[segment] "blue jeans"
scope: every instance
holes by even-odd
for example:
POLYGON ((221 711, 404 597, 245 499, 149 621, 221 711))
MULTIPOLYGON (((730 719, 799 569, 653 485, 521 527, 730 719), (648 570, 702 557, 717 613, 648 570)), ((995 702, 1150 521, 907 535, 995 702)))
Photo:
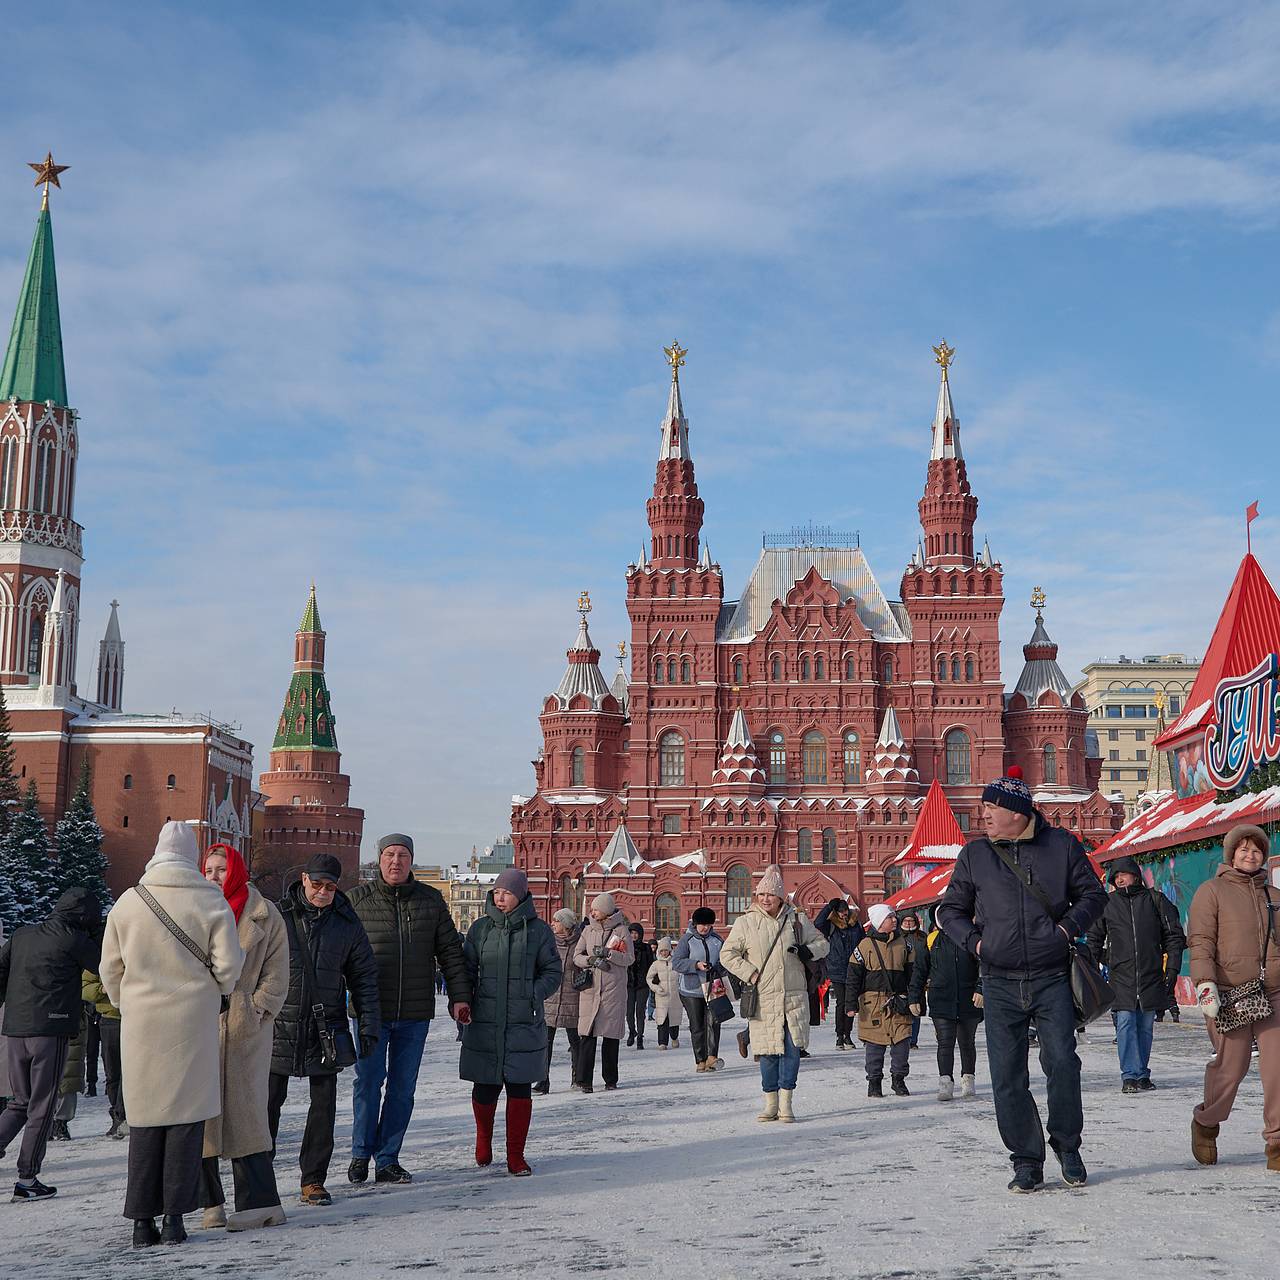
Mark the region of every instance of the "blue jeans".
POLYGON ((780 1054, 766 1054, 759 1057, 763 1092, 776 1092, 780 1089, 787 1090, 794 1090, 797 1084, 800 1059, 799 1049, 792 1040, 788 1026, 784 1031, 784 1052, 780 1054))
POLYGON ((377 1046, 372 1054, 356 1062, 353 1096, 352 1158, 375 1159, 375 1168, 380 1169, 397 1162, 413 1109, 415 1089, 430 1023, 423 1020, 398 1020, 383 1023, 377 1046), (386 1084, 385 1100, 382 1096, 384 1080, 386 1084))
POLYGON ((1150 1078, 1149 1060, 1152 1047, 1155 1012, 1133 1011, 1120 1011, 1114 1014, 1117 1037, 1117 1043, 1122 1079, 1135 1081, 1150 1078))
POLYGON ((1075 1040, 1075 1012, 1067 973, 1024 980, 982 976, 987 1049, 998 1128, 1014 1166, 1042 1166, 1045 1158, 1044 1130, 1030 1089, 1028 1032, 1033 1018, 1037 1027, 1040 1062, 1047 1080, 1049 1141, 1057 1151, 1073 1152, 1079 1150, 1083 1125, 1079 1062, 1075 1040))

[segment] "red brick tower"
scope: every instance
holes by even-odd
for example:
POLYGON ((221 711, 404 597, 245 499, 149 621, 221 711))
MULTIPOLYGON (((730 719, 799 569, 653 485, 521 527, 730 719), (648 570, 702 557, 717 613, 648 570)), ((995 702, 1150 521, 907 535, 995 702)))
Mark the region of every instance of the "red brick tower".
POLYGON ((662 439, 656 473, 653 495, 646 505, 652 535, 651 553, 655 569, 685 569, 695 567, 699 558, 699 540, 705 505, 699 496, 689 447, 688 426, 682 406, 678 376, 687 351, 674 342, 665 351, 672 369, 672 380, 667 411, 662 424, 662 439))
POLYGON ((959 422, 952 405, 948 374, 949 365, 955 353, 944 341, 935 351, 942 373, 933 427, 932 446, 924 495, 917 506, 924 535, 924 557, 928 563, 945 567, 968 567, 974 564, 973 531, 978 504, 970 489, 959 436, 959 422))
POLYGON ((332 853, 342 861, 345 885, 356 882, 364 813, 349 806, 350 778, 340 772, 341 760, 336 738, 336 726, 324 672, 326 632, 321 628, 314 584, 295 638, 294 669, 270 755, 270 770, 259 777, 265 803, 261 845, 254 868, 255 877, 268 870, 287 880, 318 851, 332 853))

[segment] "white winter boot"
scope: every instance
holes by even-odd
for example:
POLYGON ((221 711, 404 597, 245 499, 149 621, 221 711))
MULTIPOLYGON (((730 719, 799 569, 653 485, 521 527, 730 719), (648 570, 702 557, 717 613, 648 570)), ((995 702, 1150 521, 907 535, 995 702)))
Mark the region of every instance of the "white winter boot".
POLYGON ((758 1122, 770 1122, 779 1119, 779 1093, 775 1092, 764 1092, 765 1103, 764 1108, 757 1118, 758 1122))
POLYGON ((954 1083, 952 1077, 942 1077, 940 1080, 937 1095, 937 1100, 941 1102, 951 1101, 954 1097, 954 1083))
POLYGON ((272 1206, 258 1209, 235 1212, 228 1216, 226 1225, 229 1232, 235 1232, 282 1225, 287 1221, 283 1209, 279 1204, 272 1206))
POLYGON ((781 1089, 778 1096, 778 1120, 785 1123, 795 1123, 796 1117, 792 1108, 792 1099, 793 1091, 788 1089, 781 1089))
POLYGON ((225 1206, 220 1205, 206 1208, 203 1213, 201 1226, 206 1229, 220 1228, 227 1226, 227 1216, 225 1212, 225 1206))
POLYGON ((971 1098, 975 1096, 976 1092, 974 1075, 970 1074, 966 1074, 961 1077, 961 1098, 971 1098))

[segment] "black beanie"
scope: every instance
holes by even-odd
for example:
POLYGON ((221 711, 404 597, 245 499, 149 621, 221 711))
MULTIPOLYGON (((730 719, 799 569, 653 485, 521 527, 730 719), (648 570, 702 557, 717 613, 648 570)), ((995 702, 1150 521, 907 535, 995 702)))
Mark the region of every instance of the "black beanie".
POLYGON ((714 910, 708 907, 702 906, 694 910, 691 917, 693 925, 714 925, 716 918, 714 910))

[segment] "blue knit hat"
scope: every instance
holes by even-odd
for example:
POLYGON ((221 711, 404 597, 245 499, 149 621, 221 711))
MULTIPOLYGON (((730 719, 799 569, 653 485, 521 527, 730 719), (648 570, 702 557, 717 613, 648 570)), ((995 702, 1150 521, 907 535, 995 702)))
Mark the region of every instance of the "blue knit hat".
POLYGON ((1017 766, 1013 766, 1007 775, 987 784, 984 788, 982 795, 982 802, 996 805, 1029 818, 1033 815, 1034 809, 1031 791, 1022 778, 1022 770, 1017 766))

